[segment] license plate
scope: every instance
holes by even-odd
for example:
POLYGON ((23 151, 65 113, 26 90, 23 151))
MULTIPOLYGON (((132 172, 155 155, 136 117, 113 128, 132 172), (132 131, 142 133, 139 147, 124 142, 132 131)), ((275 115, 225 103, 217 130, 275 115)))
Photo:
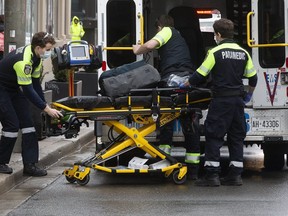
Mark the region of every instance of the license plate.
POLYGON ((280 118, 278 117, 260 117, 256 118, 252 118, 251 125, 251 130, 254 131, 280 131, 280 118))

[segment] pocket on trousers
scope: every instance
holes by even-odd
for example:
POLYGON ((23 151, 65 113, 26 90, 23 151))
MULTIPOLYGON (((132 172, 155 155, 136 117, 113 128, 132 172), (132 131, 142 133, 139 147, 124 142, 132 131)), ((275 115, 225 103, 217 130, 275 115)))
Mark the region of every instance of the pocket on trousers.
POLYGON ((207 120, 205 122, 205 135, 211 137, 215 137, 220 138, 224 137, 227 131, 226 130, 226 125, 224 121, 219 120, 215 121, 207 120))

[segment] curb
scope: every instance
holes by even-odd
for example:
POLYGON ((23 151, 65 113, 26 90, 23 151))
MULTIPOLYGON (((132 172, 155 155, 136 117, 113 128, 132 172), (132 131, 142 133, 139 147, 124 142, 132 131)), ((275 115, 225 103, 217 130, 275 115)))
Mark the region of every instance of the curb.
MULTIPOLYGON (((39 162, 38 164, 42 167, 47 167, 58 161, 61 158, 70 153, 79 149, 85 145, 89 142, 93 141, 95 138, 94 131, 94 127, 82 127, 77 138, 65 139, 64 136, 53 137, 49 137, 43 140, 39 141, 39 162)), ((12 155, 9 166, 13 167, 13 173, 9 175, 10 174, 0 174, 0 195, 8 191, 18 184, 31 177, 28 176, 23 176, 23 165, 22 160, 21 153, 12 153, 12 155)))

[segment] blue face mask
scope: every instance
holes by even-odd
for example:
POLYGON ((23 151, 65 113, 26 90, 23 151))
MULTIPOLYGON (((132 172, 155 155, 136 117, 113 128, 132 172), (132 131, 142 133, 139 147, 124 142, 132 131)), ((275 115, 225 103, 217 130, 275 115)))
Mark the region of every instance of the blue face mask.
POLYGON ((45 51, 44 54, 42 54, 40 55, 41 59, 46 60, 44 59, 48 59, 51 55, 51 50, 47 51, 45 51))

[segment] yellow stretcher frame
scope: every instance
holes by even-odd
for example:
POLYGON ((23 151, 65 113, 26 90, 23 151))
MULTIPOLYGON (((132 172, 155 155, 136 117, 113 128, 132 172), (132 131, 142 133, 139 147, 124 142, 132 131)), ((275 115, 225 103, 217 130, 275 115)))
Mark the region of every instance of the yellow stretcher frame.
MULTIPOLYGON (((149 143, 145 137, 153 132, 157 129, 157 123, 160 127, 178 118, 181 114, 181 112, 186 112, 194 108, 189 108, 189 104, 208 101, 212 98, 207 98, 195 101, 190 103, 187 95, 186 100, 186 104, 180 107, 171 108, 169 107, 158 108, 158 112, 156 118, 154 111, 150 108, 134 107, 130 107, 131 104, 124 108, 120 109, 115 109, 114 107, 102 108, 93 108, 92 110, 76 109, 55 102, 53 105, 56 108, 75 113, 75 117, 82 118, 94 119, 102 115, 107 116, 111 115, 111 119, 101 120, 101 122, 109 127, 113 127, 114 131, 121 135, 125 136, 124 140, 117 141, 89 158, 88 158, 83 161, 75 163, 72 168, 65 169, 63 173, 65 176, 67 181, 71 183, 77 182, 80 185, 85 185, 89 182, 90 178, 89 176, 91 169, 112 173, 138 173, 164 173, 164 177, 169 177, 172 173, 172 177, 175 184, 183 184, 186 180, 187 167, 185 163, 179 162, 168 154, 157 147, 149 143), (127 169, 111 167, 106 167, 104 162, 136 148, 139 148, 150 155, 154 158, 158 157, 162 160, 167 159, 170 163, 170 165, 160 169, 127 169), (130 128, 117 120, 113 119, 114 114, 115 116, 122 115, 132 118, 134 122, 142 124, 142 126, 138 128, 132 127, 130 128)), ((128 103, 130 103, 132 99, 128 99, 128 103)), ((158 102, 160 101, 160 97, 157 98, 158 102)))

